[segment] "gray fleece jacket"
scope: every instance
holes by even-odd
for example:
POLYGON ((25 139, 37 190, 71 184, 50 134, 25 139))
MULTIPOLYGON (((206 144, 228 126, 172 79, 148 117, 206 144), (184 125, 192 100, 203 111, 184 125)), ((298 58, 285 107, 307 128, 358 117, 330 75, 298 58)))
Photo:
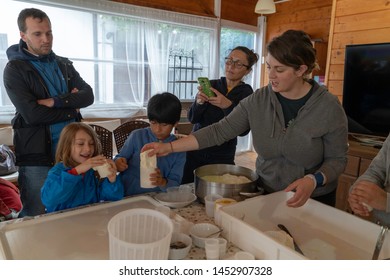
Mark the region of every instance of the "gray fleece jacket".
POLYGON ((307 174, 312 174, 318 171, 323 172, 327 180, 326 185, 316 188, 312 195, 314 197, 326 194, 336 189, 339 175, 343 172, 347 162, 348 138, 347 117, 337 97, 328 92, 327 88, 311 80, 310 83, 314 86, 312 95, 301 109, 293 122, 286 128, 281 105, 271 87, 267 86, 257 90, 251 95, 240 102, 229 115, 217 123, 193 133, 199 143, 200 149, 221 144, 251 128, 254 148, 258 155, 256 162, 256 171, 259 176, 263 186, 267 191, 272 192, 283 190, 291 183, 307 174))
MULTIPOLYGON (((387 193, 387 202, 386 211, 382 211, 374 209, 373 214, 376 220, 378 220, 381 224, 385 225, 390 226, 390 134, 386 139, 381 149, 371 163, 369 167, 364 174, 360 176, 356 182, 363 180, 371 182, 383 188, 387 193)), ((351 188, 351 191, 354 187, 354 184, 351 188)))

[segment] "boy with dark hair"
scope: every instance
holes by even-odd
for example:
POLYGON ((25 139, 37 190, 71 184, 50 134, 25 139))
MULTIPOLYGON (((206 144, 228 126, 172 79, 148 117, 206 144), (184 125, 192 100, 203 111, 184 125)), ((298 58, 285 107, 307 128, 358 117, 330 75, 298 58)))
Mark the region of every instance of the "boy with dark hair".
POLYGON ((179 186, 181 182, 185 160, 185 153, 174 153, 166 157, 161 157, 157 158, 157 167, 150 177, 151 184, 156 188, 142 188, 140 185, 140 157, 141 149, 146 143, 153 142, 161 142, 168 143, 177 139, 172 133, 174 127, 179 123, 181 112, 181 104, 179 99, 171 93, 165 92, 163 93, 154 95, 148 102, 147 111, 150 127, 138 129, 131 132, 119 154, 114 159, 118 171, 122 172, 122 179, 126 196, 149 192, 156 192, 164 190, 169 187, 179 186))

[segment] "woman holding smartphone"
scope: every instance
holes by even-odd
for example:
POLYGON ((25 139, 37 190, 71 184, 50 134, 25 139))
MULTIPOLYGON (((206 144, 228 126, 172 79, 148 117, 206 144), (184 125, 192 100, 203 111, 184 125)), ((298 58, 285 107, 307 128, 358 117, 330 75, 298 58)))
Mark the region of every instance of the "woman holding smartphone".
MULTIPOLYGON (((243 82, 243 78, 252 71, 252 67, 258 60, 259 56, 251 50, 243 46, 236 46, 225 59, 225 77, 215 80, 210 80, 211 90, 216 95, 210 97, 205 93, 203 87, 199 86, 197 96, 188 113, 188 119, 193 125, 193 132, 217 122, 227 116, 240 101, 254 92, 251 86, 243 82)), ((210 147, 200 150, 187 152, 186 157, 186 162, 183 174, 182 184, 189 183, 194 181, 194 170, 201 166, 209 164, 234 164, 237 141, 236 137, 220 145, 210 147)), ((243 133, 239 136, 244 136, 249 133, 249 129, 243 133)))
POLYGON ((274 38, 267 46, 267 53, 265 61, 269 80, 269 84, 261 88, 240 102, 230 114, 217 123, 197 131, 188 136, 169 143, 150 143, 144 146, 142 151, 150 149, 149 155, 164 156, 173 152, 180 152, 201 149, 222 144, 250 129, 252 134, 253 145, 257 154, 256 165, 256 172, 259 176, 259 182, 267 194, 279 191, 294 191, 294 195, 286 201, 287 206, 296 208, 304 205, 310 197, 325 204, 335 206, 336 192, 339 176, 343 172, 347 162, 348 140, 348 131, 347 118, 341 104, 336 96, 330 93, 326 87, 319 84, 309 76, 318 66, 316 60, 316 51, 313 46, 309 35, 300 30, 289 30, 274 38))

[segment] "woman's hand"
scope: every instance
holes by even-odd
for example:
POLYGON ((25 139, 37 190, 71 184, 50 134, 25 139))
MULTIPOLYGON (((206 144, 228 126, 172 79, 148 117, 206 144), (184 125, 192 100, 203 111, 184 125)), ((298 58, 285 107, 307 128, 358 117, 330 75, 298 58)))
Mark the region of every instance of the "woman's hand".
POLYGON ((360 215, 361 216, 366 217, 370 215, 368 208, 361 203, 358 195, 354 194, 353 190, 348 196, 348 200, 350 207, 354 214, 360 215))
POLYGON ((225 95, 221 93, 217 90, 211 87, 210 89, 214 92, 216 96, 212 97, 209 97, 205 94, 203 92, 201 87, 198 87, 199 91, 196 97, 197 103, 200 104, 204 104, 205 102, 209 102, 209 103, 222 109, 226 109, 232 105, 232 101, 228 99, 225 95))
POLYGON ((315 187, 314 183, 312 179, 307 177, 303 177, 295 181, 288 186, 285 190, 285 192, 287 192, 295 190, 293 197, 286 201, 287 205, 287 206, 295 208, 299 207, 305 204, 308 199, 309 199, 315 188, 315 187))
POLYGON ((75 167, 76 170, 78 174, 86 173, 89 169, 105 164, 107 159, 102 155, 99 155, 88 159, 82 163, 75 167))
POLYGON ((165 187, 167 183, 167 179, 166 179, 163 177, 159 168, 156 168, 155 171, 157 172, 150 174, 150 180, 153 186, 156 186, 165 187))
POLYGON ((200 88, 196 96, 196 100, 197 104, 202 105, 206 103, 204 102, 208 102, 208 98, 209 99, 207 95, 202 92, 200 88))
POLYGON ((217 90, 213 88, 210 89, 217 95, 214 97, 212 97, 208 98, 208 102, 213 105, 218 107, 222 109, 224 109, 228 108, 232 105, 232 101, 230 100, 224 95, 217 90))
POLYGON ((128 168, 128 166, 126 158, 120 157, 115 160, 116 169, 120 172, 122 172, 128 168))
POLYGON ((141 150, 141 153, 147 150, 150 150, 148 154, 150 156, 156 155, 157 156, 165 156, 173 152, 171 146, 173 144, 167 143, 153 142, 151 143, 145 144, 141 150))

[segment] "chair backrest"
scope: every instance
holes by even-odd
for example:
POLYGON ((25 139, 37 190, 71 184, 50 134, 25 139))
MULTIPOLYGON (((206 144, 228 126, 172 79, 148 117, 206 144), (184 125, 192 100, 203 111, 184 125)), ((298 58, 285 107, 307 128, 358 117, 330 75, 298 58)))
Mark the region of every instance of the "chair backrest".
POLYGON ((89 124, 94 130, 96 133, 101 143, 102 147, 102 151, 104 156, 110 159, 112 159, 113 155, 113 132, 101 126, 93 124, 89 124))
POLYGON ((150 126, 148 122, 140 120, 132 120, 127 122, 126 122, 121 125, 115 129, 113 131, 115 143, 118 151, 119 153, 129 135, 133 130, 150 126))

